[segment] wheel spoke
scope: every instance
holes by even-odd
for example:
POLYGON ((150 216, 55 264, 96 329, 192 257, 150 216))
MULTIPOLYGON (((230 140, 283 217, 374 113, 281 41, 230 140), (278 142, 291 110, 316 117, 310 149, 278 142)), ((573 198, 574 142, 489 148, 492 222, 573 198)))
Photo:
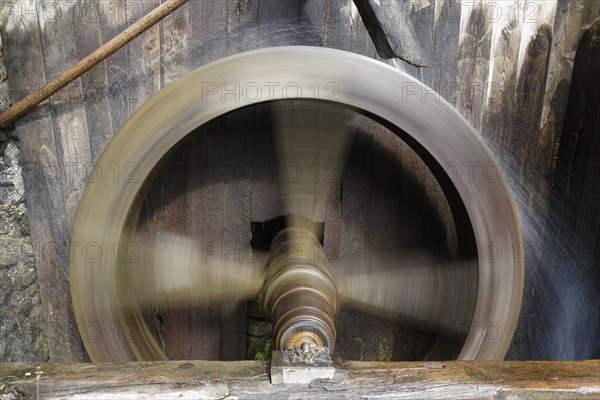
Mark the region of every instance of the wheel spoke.
POLYGON ((351 303, 369 306, 373 312, 386 315, 391 314, 417 321, 427 326, 444 329, 449 326, 458 327, 459 333, 468 330, 467 320, 475 304, 477 275, 475 262, 459 262, 447 264, 407 266, 395 269, 336 278, 337 290, 343 298, 351 303))
POLYGON ((199 243, 187 237, 174 234, 164 234, 152 240, 145 239, 141 241, 145 256, 141 262, 130 267, 130 277, 135 287, 135 292, 141 305, 148 306, 159 304, 176 307, 185 305, 247 299, 256 297, 263 283, 266 254, 256 253, 242 260, 222 259, 220 255, 212 255, 200 250, 199 243))
POLYGON ((349 113, 345 108, 329 103, 305 101, 280 101, 273 104, 275 136, 279 160, 282 170, 280 174, 282 193, 288 226, 309 229, 317 238, 322 235, 319 223, 323 222, 330 198, 339 185, 342 170, 348 151, 350 136, 347 124, 349 113))

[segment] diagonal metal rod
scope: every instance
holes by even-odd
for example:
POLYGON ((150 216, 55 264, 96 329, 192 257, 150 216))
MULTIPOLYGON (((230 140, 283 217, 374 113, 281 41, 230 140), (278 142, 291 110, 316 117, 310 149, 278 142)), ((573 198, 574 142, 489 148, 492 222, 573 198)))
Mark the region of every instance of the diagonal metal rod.
POLYGON ((40 89, 30 94, 17 102, 0 115, 0 127, 6 126, 19 117, 31 110, 39 104, 101 62, 121 48, 162 19, 186 3, 189 0, 167 0, 135 23, 64 72, 58 77, 45 85, 40 89))

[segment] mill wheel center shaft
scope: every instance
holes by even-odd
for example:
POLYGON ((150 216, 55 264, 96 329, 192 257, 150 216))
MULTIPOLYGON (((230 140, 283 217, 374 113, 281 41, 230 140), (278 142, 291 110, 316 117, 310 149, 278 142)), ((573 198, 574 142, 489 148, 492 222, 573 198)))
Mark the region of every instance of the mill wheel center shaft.
POLYGON ((324 263, 324 251, 316 236, 308 230, 301 228, 288 228, 281 231, 275 238, 271 246, 271 255, 267 270, 266 280, 261 296, 261 305, 274 325, 274 343, 276 348, 281 349, 313 344, 328 347, 330 351, 334 350, 336 334, 334 320, 338 305, 336 288, 329 271, 324 263))

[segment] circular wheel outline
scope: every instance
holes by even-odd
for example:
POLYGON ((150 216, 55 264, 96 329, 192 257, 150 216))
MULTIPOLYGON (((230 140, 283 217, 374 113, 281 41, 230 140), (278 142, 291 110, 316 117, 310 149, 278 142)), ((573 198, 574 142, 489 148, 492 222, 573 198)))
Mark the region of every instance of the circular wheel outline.
MULTIPOLYGON (((160 91, 133 113, 108 144, 96 163, 94 178, 89 180, 81 199, 71 238, 71 248, 70 277, 74 311, 87 350, 93 362, 167 359, 166 355, 152 336, 134 299, 130 297, 128 307, 123 307, 123 273, 129 251, 127 227, 133 226, 138 216, 132 210, 139 210, 145 189, 158 162, 182 139, 196 128, 230 111, 261 102, 286 99, 292 85, 294 98, 312 99, 316 97, 314 86, 335 85, 335 97, 326 99, 372 114, 405 132, 441 165, 497 165, 488 148, 468 122, 448 103, 438 96, 431 98, 433 91, 409 75, 373 59, 345 51, 313 47, 289 46, 255 50, 238 54, 215 61, 185 75, 160 91), (117 179, 107 172, 115 165, 122 167, 126 164, 136 166, 135 178, 117 179), (223 94, 220 90, 243 90, 257 85, 269 89, 256 96, 223 94), (101 256, 91 258, 80 249, 90 244, 100 249, 101 256), (109 251, 119 242, 119 251, 112 256, 109 251), (85 334, 91 326, 96 334, 91 338, 85 334), (119 336, 110 331, 127 333, 119 336)), ((519 314, 523 290, 524 270, 521 230, 509 189, 502 177, 491 181, 482 174, 454 180, 454 185, 468 213, 478 247, 492 243, 501 252, 493 260, 480 256, 477 304, 467 340, 459 355, 458 359, 502 359, 510 345, 519 314), (490 327, 496 329, 493 335, 487 334, 490 327)))

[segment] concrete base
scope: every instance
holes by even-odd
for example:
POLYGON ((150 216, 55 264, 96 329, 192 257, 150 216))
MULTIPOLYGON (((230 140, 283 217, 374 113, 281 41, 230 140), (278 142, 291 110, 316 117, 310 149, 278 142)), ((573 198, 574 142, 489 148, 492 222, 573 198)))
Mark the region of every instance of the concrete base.
POLYGON ((332 361, 320 361, 317 363, 311 364, 299 362, 297 363, 291 363, 285 360, 281 351, 277 350, 272 352, 271 373, 271 384, 307 384, 316 379, 333 379, 336 370, 332 361))

